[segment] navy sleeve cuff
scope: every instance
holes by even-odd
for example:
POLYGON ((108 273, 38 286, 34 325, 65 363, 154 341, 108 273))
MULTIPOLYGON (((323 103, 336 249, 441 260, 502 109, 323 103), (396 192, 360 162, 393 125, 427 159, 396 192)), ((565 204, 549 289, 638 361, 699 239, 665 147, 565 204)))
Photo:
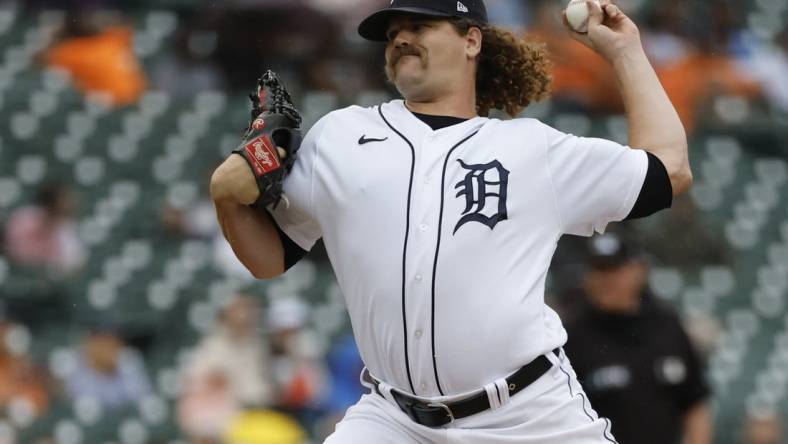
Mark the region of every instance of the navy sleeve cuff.
POLYGON ((636 219, 646 217, 656 213, 661 210, 672 207, 673 193, 669 175, 664 165, 659 158, 651 153, 647 153, 648 159, 648 168, 644 182, 637 200, 626 220, 636 219))
POLYGON ((284 252, 284 263, 285 271, 287 271, 300 261, 307 253, 307 251, 303 249, 291 239, 284 232, 272 218, 271 219, 276 228, 280 238, 284 252))

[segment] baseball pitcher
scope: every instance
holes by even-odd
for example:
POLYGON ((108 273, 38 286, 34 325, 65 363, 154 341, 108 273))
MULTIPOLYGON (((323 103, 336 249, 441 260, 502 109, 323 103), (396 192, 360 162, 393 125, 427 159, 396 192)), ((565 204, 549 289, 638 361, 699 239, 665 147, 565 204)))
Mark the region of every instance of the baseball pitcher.
POLYGON ((298 114, 273 74, 261 79, 249 128, 240 147, 214 172, 210 189, 222 230, 241 262, 260 280, 282 275, 322 238, 343 293, 365 369, 360 378, 371 389, 348 411, 327 444, 508 443, 555 444, 615 443, 615 425, 594 413, 562 348, 567 338, 559 317, 544 302, 545 277, 558 241, 563 234, 590 236, 612 222, 647 216, 670 206, 674 196, 687 190, 692 182, 685 131, 643 51, 637 27, 611 0, 591 1, 587 33, 567 32, 600 54, 614 67, 629 122, 628 147, 604 139, 571 136, 531 118, 488 119, 490 109, 500 109, 513 116, 550 93, 550 73, 545 50, 489 23, 483 0, 391 0, 390 5, 366 18, 357 29, 362 37, 385 46, 385 74, 404 98, 366 108, 355 106, 328 113, 301 140, 298 114))

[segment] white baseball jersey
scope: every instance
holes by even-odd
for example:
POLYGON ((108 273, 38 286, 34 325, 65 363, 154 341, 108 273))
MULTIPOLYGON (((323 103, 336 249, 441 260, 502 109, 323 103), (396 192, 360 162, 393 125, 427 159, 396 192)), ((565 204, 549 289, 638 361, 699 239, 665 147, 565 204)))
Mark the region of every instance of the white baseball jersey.
POLYGON ((401 99, 368 109, 354 106, 328 114, 308 131, 291 175, 284 182, 290 206, 280 205, 273 215, 279 227, 303 249, 308 250, 322 237, 346 302, 359 350, 372 376, 404 392, 436 400, 472 392, 565 343, 567 337, 557 314, 544 303, 545 278, 559 238, 565 233, 588 236, 627 216, 641 191, 648 165, 647 154, 606 140, 568 136, 534 119, 497 120, 479 117, 435 131, 408 111, 401 99))

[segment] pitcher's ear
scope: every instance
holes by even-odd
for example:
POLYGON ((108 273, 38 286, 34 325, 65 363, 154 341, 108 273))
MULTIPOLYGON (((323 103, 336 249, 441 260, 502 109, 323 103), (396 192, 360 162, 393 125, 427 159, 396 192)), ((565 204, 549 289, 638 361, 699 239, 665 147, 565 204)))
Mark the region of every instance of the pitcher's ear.
POLYGON ((473 26, 468 31, 466 38, 467 45, 466 48, 466 52, 469 58, 474 58, 480 55, 482 47, 483 35, 481 29, 477 27, 473 26))

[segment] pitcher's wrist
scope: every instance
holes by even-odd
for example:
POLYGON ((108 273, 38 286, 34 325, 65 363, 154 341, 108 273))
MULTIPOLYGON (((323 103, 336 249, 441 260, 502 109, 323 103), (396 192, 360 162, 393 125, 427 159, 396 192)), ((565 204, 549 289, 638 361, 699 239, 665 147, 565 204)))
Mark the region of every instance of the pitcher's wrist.
POLYGON ((641 44, 635 45, 634 44, 614 51, 610 56, 609 60, 611 64, 616 71, 622 70, 630 67, 634 64, 644 64, 642 63, 650 64, 650 63, 641 44))

